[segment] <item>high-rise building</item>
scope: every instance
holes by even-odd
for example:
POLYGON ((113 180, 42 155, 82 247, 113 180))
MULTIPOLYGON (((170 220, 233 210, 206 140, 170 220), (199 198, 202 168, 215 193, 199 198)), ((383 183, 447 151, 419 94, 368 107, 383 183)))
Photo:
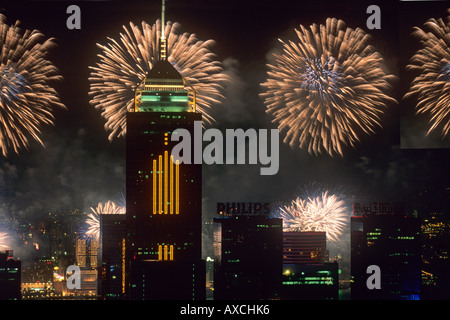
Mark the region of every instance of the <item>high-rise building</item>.
POLYGON ((98 293, 98 262, 99 244, 98 240, 94 239, 87 239, 80 238, 76 239, 75 252, 76 264, 80 269, 80 289, 72 289, 71 294, 79 296, 96 296, 98 293))
POLYGON ((194 127, 201 129, 202 114, 195 112, 195 91, 173 66, 165 58, 166 39, 160 38, 160 58, 136 90, 135 107, 127 113, 126 157, 126 192, 128 236, 126 240, 127 284, 127 296, 131 299, 205 299, 205 262, 202 258, 201 246, 202 220, 201 201, 202 187, 202 165, 181 163, 170 154, 176 142, 170 140, 176 129, 185 129, 194 137, 194 127))
POLYGON ((76 264, 81 268, 91 268, 95 269, 98 265, 98 253, 99 245, 98 240, 94 239, 77 238, 75 244, 75 252, 76 264))
POLYGON ((351 300, 369 300, 373 299, 392 300, 416 300, 420 298, 420 229, 419 219, 390 211, 385 214, 380 212, 351 217, 351 300), (380 281, 381 289, 367 287, 367 280, 371 273, 367 271, 370 265, 378 266, 381 273, 380 281))
POLYGON ((125 214, 102 214, 100 217, 101 231, 100 235, 101 249, 101 263, 99 267, 99 293, 102 299, 120 299, 124 298, 126 281, 125 276, 126 227, 125 214))
POLYGON ((274 218, 263 215, 238 215, 214 218, 214 300, 246 300, 269 299, 279 299, 281 286, 282 264, 282 219, 274 218))
POLYGON ((0 251, 0 300, 21 300, 21 261, 13 259, 13 252, 10 250, 6 250, 4 251, 0 251))

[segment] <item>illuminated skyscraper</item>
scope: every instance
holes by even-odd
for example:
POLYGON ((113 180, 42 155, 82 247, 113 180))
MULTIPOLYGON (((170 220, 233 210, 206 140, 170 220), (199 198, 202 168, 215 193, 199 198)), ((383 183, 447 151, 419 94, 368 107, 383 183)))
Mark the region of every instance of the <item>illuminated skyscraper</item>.
POLYGON ((96 296, 98 292, 98 257, 99 245, 98 240, 93 239, 89 240, 78 238, 80 239, 76 239, 75 248, 76 265, 80 268, 80 274, 81 278, 80 289, 74 289, 72 293, 79 295, 92 296, 96 296))
POLYGON ((176 142, 171 142, 171 134, 178 128, 184 128, 194 135, 194 121, 202 121, 202 115, 195 112, 195 91, 166 59, 165 49, 166 39, 160 38, 160 59, 137 88, 134 110, 129 110, 127 117, 126 174, 126 192, 128 233, 126 259, 128 267, 128 297, 132 299, 205 299, 205 261, 201 260, 201 239, 202 223, 201 218, 202 168, 201 164, 181 164, 171 156, 171 151, 176 142))

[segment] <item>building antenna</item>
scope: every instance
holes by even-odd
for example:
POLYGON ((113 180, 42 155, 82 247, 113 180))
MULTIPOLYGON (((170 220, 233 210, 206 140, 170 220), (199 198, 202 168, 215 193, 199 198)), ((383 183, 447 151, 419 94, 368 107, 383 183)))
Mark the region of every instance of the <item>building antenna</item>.
POLYGON ((160 60, 165 61, 166 59, 166 47, 167 45, 165 35, 165 0, 162 0, 161 22, 161 28, 160 47, 160 54, 159 58, 160 60))

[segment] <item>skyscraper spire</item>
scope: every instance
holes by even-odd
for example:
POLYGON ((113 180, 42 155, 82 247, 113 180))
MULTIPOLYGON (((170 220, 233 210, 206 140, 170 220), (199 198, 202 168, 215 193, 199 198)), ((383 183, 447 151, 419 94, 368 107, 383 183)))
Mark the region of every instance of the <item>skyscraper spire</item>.
POLYGON ((165 31, 165 0, 162 0, 161 22, 161 34, 160 41, 159 56, 159 60, 166 60, 166 44, 165 31))

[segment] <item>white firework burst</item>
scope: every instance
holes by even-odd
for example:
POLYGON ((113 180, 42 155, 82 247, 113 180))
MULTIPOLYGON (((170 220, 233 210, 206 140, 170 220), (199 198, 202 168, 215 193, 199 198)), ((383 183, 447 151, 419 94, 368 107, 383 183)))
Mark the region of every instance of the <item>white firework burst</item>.
POLYGON ((283 227, 284 231, 317 231, 326 232, 327 240, 334 241, 338 241, 343 232, 348 221, 348 217, 346 211, 345 201, 339 199, 336 195, 330 195, 327 190, 317 195, 305 199, 297 198, 292 201, 290 205, 286 206, 280 208, 279 216, 283 219, 283 227))
POLYGON ((92 212, 88 216, 86 223, 88 227, 85 233, 85 237, 97 240, 99 240, 101 227, 100 224, 100 215, 111 214, 126 214, 126 208, 122 206, 118 206, 114 201, 108 201, 104 204, 102 203, 98 203, 97 207, 93 208, 93 207, 90 208, 92 212))
POLYGON ((9 238, 9 237, 8 233, 4 232, 0 232, 0 250, 5 250, 9 248, 8 242, 9 238))

